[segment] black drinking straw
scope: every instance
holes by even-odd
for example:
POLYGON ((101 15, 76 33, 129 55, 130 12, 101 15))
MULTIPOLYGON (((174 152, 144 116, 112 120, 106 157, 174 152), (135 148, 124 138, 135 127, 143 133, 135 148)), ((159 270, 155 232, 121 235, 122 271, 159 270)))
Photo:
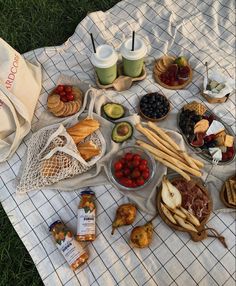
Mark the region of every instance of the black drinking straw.
POLYGON ((96 53, 95 43, 94 42, 93 34, 91 32, 90 34, 91 38, 93 47, 94 53, 96 53))
POLYGON ((131 51, 134 51, 134 45, 135 35, 135 31, 133 31, 132 36, 132 47, 131 51))

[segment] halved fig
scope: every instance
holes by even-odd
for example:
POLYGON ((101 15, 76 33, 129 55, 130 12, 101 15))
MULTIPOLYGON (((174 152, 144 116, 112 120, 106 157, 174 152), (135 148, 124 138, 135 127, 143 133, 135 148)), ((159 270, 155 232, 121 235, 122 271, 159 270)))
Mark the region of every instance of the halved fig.
POLYGON ((182 66, 184 67, 179 67, 178 71, 178 75, 179 79, 183 79, 185 80, 189 78, 190 74, 190 68, 187 66, 182 66))
POLYGON ((204 139, 205 133, 196 133, 195 136, 194 140, 189 143, 194 147, 202 147, 204 144, 204 139))

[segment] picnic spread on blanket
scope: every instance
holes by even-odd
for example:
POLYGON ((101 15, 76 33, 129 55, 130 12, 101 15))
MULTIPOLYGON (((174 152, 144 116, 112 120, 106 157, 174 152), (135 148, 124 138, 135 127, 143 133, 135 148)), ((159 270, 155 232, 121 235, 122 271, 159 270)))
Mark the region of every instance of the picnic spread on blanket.
POLYGON ((1 39, 0 44, 0 180, 0 200, 11 222, 30 254, 45 285, 233 285, 235 281, 235 224, 236 190, 235 159, 236 150, 235 135, 235 85, 233 3, 221 1, 168 1, 164 4, 160 1, 132 1, 122 1, 106 12, 95 12, 90 14, 78 25, 74 34, 62 46, 42 48, 21 55, 1 39))

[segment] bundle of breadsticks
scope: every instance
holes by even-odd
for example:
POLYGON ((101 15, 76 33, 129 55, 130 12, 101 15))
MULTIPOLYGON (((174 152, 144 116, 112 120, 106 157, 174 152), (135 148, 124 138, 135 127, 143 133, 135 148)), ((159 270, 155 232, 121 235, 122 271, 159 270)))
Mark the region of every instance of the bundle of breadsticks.
POLYGON ((143 127, 140 123, 136 125, 136 129, 144 135, 153 145, 147 143, 137 139, 136 144, 142 147, 148 151, 153 155, 154 159, 160 162, 164 165, 172 169, 189 181, 191 179, 189 175, 195 175, 193 176, 201 177, 200 169, 204 167, 204 164, 200 161, 192 157, 184 151, 180 149, 180 148, 166 132, 155 124, 149 121, 147 124, 149 128, 143 127))

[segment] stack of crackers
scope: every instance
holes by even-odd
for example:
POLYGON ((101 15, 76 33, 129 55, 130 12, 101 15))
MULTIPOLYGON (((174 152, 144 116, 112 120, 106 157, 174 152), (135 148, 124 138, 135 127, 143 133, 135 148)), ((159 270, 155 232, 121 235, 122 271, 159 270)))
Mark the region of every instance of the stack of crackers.
POLYGON ((234 176, 229 178, 225 183, 223 187, 224 198, 228 206, 229 207, 236 208, 236 175, 234 176))
POLYGON ((184 110, 186 110, 195 111, 197 115, 201 115, 201 116, 206 112, 207 108, 203 105, 202 104, 195 101, 194 101, 192 102, 191 102, 187 104, 184 106, 184 110))
POLYGON ((74 100, 65 102, 61 100, 60 95, 54 92, 49 95, 47 101, 47 105, 48 109, 51 113, 57 117, 66 117, 74 114, 78 112, 80 109, 82 105, 83 98, 82 93, 79 88, 73 87, 72 86, 73 97, 74 95, 74 100))

